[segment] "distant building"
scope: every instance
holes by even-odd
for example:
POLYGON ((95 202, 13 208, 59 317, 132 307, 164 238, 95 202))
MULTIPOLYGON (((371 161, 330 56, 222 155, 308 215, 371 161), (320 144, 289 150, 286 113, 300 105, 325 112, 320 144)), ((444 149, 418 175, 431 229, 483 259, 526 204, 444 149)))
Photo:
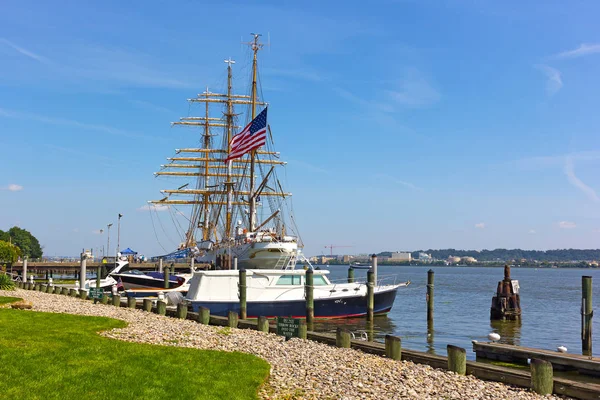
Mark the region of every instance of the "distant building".
POLYGON ((449 264, 455 264, 460 263, 461 259, 460 257, 453 256, 449 256, 446 262, 449 264))
POLYGON ((424 262, 430 262, 432 261, 432 257, 431 255, 426 253, 420 252, 418 255, 418 260, 424 262))
POLYGON ((409 252, 392 252, 390 258, 389 256, 389 261, 411 261, 411 253, 409 252))
POLYGON ((466 256, 460 259, 461 262, 469 264, 476 263, 477 261, 474 257, 466 256))

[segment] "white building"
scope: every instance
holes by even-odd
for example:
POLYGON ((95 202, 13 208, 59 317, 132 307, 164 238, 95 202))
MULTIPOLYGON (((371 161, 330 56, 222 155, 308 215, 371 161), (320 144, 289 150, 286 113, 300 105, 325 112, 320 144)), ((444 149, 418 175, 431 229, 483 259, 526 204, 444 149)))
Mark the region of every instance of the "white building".
POLYGON ((412 257, 410 252, 392 252, 389 261, 411 261, 412 257))

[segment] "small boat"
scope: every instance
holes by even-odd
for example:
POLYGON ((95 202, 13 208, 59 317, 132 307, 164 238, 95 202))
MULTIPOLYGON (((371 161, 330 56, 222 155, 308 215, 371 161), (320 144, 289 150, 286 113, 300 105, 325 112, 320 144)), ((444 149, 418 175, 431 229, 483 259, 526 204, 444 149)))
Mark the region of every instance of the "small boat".
MULTIPOLYGON (((247 318, 289 316, 305 318, 305 269, 289 270, 258 269, 256 270, 247 270, 246 278, 247 294, 247 318)), ((239 270, 218 270, 216 271, 198 271, 193 274, 185 301, 196 313, 201 306, 210 309, 211 315, 226 316, 229 311, 239 312, 239 270)), ((365 283, 331 283, 327 276, 329 270, 314 270, 314 318, 335 318, 354 317, 366 315, 367 311, 366 297, 367 287, 365 283)), ((374 314, 385 314, 391 311, 399 287, 407 286, 409 282, 376 286, 374 290, 374 314)))
POLYGON ((358 263, 352 263, 354 264, 350 264, 349 267, 355 269, 370 269, 373 267, 370 265, 365 265, 358 263))
MULTIPOLYGON (((106 291, 111 289, 115 285, 119 285, 118 278, 113 277, 121 272, 121 271, 126 270, 129 263, 127 260, 123 260, 119 259, 114 269, 108 273, 106 277, 100 281, 100 288, 106 291)), ((89 279, 85 281, 84 290, 89 290, 89 288, 97 288, 97 279, 89 279)))

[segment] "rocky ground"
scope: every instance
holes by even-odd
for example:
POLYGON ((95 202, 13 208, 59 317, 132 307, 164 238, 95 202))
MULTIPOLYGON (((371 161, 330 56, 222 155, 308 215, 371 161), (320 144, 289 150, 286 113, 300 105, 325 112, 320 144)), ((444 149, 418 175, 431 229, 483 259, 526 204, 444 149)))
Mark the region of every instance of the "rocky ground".
MULTIPOLYGON (((33 304, 33 310, 38 311, 109 317, 129 322, 129 327, 103 332, 103 336, 125 341, 149 343, 168 346, 175 346, 228 351, 240 351, 256 355, 268 361, 272 365, 271 375, 266 385, 260 389, 259 396, 264 399, 534 399, 543 397, 529 391, 491 382, 482 381, 471 376, 463 376, 406 361, 399 362, 349 349, 341 349, 310 341, 295 339, 285 342, 282 337, 255 331, 206 326, 189 320, 179 320, 137 310, 98 304, 64 296, 17 289, 17 293, 0 291, 0 296, 19 296, 33 304)), ((550 399, 559 397, 545 396, 550 399)))

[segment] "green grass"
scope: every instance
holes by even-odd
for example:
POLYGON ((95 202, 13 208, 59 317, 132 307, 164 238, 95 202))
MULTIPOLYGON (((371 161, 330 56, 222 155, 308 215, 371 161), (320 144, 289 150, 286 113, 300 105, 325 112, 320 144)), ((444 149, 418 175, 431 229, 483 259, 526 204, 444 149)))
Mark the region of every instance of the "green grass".
POLYGON ((268 376, 270 365, 263 360, 248 354, 198 350, 124 342, 98 336, 98 331, 127 326, 125 322, 103 317, 92 317, 1 309, 0 316, 0 398, 23 399, 256 399, 259 387, 268 376))
POLYGON ((0 305, 7 304, 19 301, 23 300, 21 298, 13 297, 0 297, 0 305))

